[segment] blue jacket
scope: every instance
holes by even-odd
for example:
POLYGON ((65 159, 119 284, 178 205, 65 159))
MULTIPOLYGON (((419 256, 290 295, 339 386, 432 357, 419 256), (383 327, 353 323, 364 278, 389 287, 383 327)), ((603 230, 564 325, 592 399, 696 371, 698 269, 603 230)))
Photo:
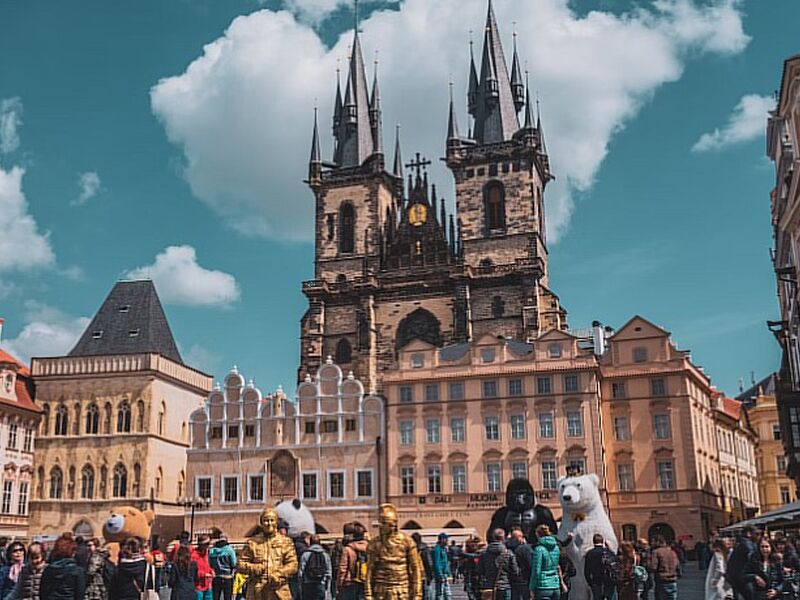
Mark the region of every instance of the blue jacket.
POLYGON ((233 578, 237 564, 237 558, 234 549, 226 542, 219 541, 213 547, 209 549, 209 563, 214 572, 216 577, 229 578, 233 578))
POLYGON ((435 578, 442 579, 451 575, 450 565, 447 547, 437 543, 434 547, 432 554, 433 562, 433 572, 435 578))

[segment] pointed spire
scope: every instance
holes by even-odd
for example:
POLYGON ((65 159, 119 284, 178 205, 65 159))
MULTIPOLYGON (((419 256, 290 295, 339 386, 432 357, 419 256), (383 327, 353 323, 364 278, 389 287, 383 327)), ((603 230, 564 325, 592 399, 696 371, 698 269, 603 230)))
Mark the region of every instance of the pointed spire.
POLYGON ((537 92, 536 106, 537 118, 536 127, 539 137, 539 144, 540 146, 539 153, 546 155, 547 153, 545 141, 545 137, 541 120, 538 94, 537 92))
POLYGON ((314 112, 314 120, 312 138, 312 143, 310 159, 311 165, 321 163, 320 144, 318 126, 318 109, 315 105, 314 112))
POLYGON ((511 84, 512 94, 516 111, 519 112, 525 103, 525 86, 523 83, 517 48, 517 35, 515 30, 513 36, 513 56, 512 63, 511 84))
POLYGON ((337 64, 336 75, 336 92, 333 117, 333 124, 334 136, 338 136, 338 131, 341 124, 341 119, 343 108, 343 103, 341 91, 340 72, 338 65, 337 64))
POLYGON ((378 82, 378 59, 374 60, 374 73, 372 90, 370 102, 370 120, 372 132, 374 151, 376 153, 383 153, 382 124, 382 117, 380 97, 380 92, 378 82))
MULTIPOLYGON (((440 224, 443 234, 445 233, 446 229, 447 222, 446 215, 445 200, 443 196, 440 200, 440 224)), ((434 207, 435 209, 435 204, 434 207)))
POLYGON ((472 32, 470 32, 470 39, 469 43, 470 49, 470 67, 468 91, 468 113, 474 116, 476 114, 479 83, 474 57, 474 45, 472 37, 472 32))
POLYGON ((455 228, 454 215, 451 213, 449 221, 449 237, 451 253, 454 257, 456 253, 456 239, 455 228))
MULTIPOLYGON (((525 130, 532 130, 534 127, 532 116, 532 111, 530 95, 530 91, 528 83, 528 74, 526 70, 525 78, 526 82, 525 101, 525 120, 523 128, 525 130)), ((538 100, 537 102, 537 112, 538 110, 538 100)))
POLYGON ((450 96, 449 111, 448 126, 447 143, 448 147, 459 144, 459 137, 456 112, 455 111, 453 95, 453 84, 451 81, 450 86, 450 96))
POLYGON ((394 157, 393 175, 401 180, 403 179, 403 167, 401 151, 400 138, 400 126, 399 123, 396 127, 396 139, 394 157))

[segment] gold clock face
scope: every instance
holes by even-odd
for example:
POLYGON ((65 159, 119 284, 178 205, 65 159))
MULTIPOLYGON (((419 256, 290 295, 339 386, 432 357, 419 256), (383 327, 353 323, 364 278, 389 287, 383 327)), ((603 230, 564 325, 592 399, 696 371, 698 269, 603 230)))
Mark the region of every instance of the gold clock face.
POLYGON ((427 216, 427 207, 423 204, 418 203, 411 206, 408 210, 408 218, 411 225, 418 227, 425 223, 427 216))

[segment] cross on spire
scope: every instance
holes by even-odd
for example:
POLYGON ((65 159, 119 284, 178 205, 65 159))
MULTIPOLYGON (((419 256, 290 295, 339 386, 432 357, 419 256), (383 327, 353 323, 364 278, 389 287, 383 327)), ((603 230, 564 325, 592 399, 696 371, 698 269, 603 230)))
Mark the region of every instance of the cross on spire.
POLYGON ((420 178, 422 170, 427 166, 432 164, 430 160, 428 160, 421 156, 419 152, 417 152, 414 160, 405 165, 407 169, 408 168, 415 169, 417 178, 420 178))

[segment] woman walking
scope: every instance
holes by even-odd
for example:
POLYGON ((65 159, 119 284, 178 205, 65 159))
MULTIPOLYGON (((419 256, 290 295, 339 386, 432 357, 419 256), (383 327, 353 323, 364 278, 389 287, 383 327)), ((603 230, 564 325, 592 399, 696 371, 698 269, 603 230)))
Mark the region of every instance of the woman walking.
POLYGON ((40 590, 40 600, 84 600, 85 592, 85 575, 83 571, 77 564, 74 558, 76 547, 76 543, 70 534, 65 534, 57 539, 50 554, 50 563, 45 567, 41 577, 40 590))
POLYGON ((42 574, 46 566, 42 544, 35 542, 28 547, 28 561, 22 569, 13 590, 6 598, 6 600, 40 600, 40 587, 42 574))
POLYGON ((561 592, 562 581, 559 571, 559 565, 560 551, 555 538, 551 533, 547 525, 539 525, 536 529, 536 535, 539 543, 533 548, 531 575, 529 587, 537 600, 559 600, 561 592))
POLYGON ((109 559, 109 554, 107 550, 100 547, 98 538, 93 538, 87 542, 87 547, 89 554, 87 568, 87 577, 86 600, 106 600, 108 597, 108 591, 106 581, 112 579, 114 568, 109 559))
POLYGON ((189 548, 181 545, 178 549, 171 567, 169 570, 169 586, 171 589, 171 600, 196 600, 196 595, 195 587, 198 576, 197 563, 191 560, 191 554, 189 548))
POLYGON ((0 600, 5 600, 10 594, 16 585, 18 579, 25 563, 26 554, 24 545, 16 540, 8 546, 6 550, 6 563, 0 569, 0 600))
POLYGON ((724 600, 731 597, 733 593, 732 589, 725 579, 725 573, 727 565, 727 547, 724 539, 716 539, 712 545, 712 554, 707 572, 705 584, 705 600, 724 600))
POLYGON ((754 600, 770 600, 780 597, 783 587, 783 566, 779 558, 775 553, 769 538, 763 537, 758 545, 759 551, 759 556, 761 568, 766 577, 766 587, 754 586, 755 591, 754 596, 754 600))
POLYGON ((140 600, 142 593, 145 589, 145 583, 147 568, 147 564, 139 539, 132 537, 123 542, 120 551, 119 563, 110 583, 108 598, 112 600, 140 600))
POLYGON ((618 596, 619 600, 637 600, 637 593, 634 569, 637 564, 637 554, 632 543, 628 541, 624 541, 620 543, 619 552, 619 557, 622 568, 622 580, 618 585, 618 596))

